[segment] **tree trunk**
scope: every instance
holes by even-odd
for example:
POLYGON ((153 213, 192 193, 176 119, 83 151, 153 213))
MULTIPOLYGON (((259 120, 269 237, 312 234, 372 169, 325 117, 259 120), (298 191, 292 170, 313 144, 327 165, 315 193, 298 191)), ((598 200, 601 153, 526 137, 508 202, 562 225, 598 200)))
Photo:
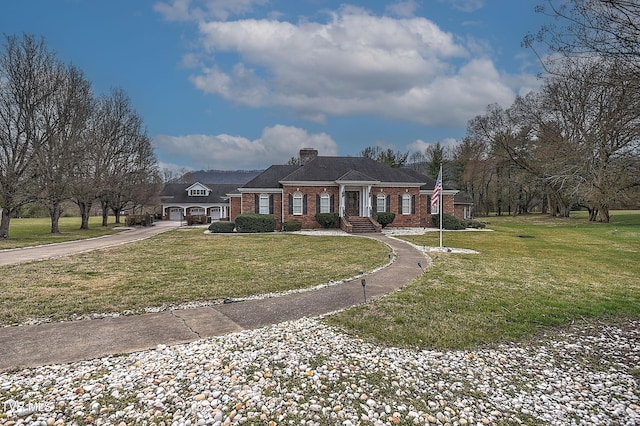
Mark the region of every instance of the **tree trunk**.
POLYGON ((610 214, 609 209, 607 205, 601 205, 599 209, 599 220, 604 223, 609 223, 610 221, 610 214))
POLYGON ((92 205, 92 202, 78 202, 77 204, 80 210, 81 216, 81 224, 80 229, 83 230, 88 230, 89 228, 89 221, 90 213, 92 205))
POLYGON ((102 214, 102 226, 104 227, 108 226, 108 213, 109 209, 108 204, 106 201, 101 200, 102 214))
POLYGON ((59 202, 54 202, 49 208, 49 212, 51 220, 51 234, 60 234, 59 225, 59 219, 62 213, 62 210, 59 202))
POLYGON ((115 222, 116 224, 120 224, 121 223, 120 219, 121 215, 121 209, 118 208, 114 209, 112 207, 112 210, 114 214, 115 218, 115 222))
POLYGON ((0 226, 0 238, 5 239, 9 238, 9 228, 11 215, 12 211, 7 208, 3 208, 1 213, 0 226))

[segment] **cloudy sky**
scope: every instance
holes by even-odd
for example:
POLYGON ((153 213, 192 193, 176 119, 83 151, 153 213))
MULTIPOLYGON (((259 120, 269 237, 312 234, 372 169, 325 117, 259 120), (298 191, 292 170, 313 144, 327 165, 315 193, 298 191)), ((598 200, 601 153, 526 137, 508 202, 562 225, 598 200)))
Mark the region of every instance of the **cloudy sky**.
POLYGON ((533 53, 520 46, 525 34, 539 30, 544 18, 533 11, 540 0, 341 0, 24 0, 5 2, 0 15, 0 29, 3 34, 31 33, 42 37, 59 58, 82 69, 98 94, 115 87, 124 89, 143 118, 163 169, 258 169, 285 163, 303 147, 316 147, 322 155, 357 155, 363 148, 376 145, 402 151, 423 151, 431 142, 454 143, 465 135, 467 121, 495 102, 508 107, 516 96, 537 89, 540 67, 533 53))

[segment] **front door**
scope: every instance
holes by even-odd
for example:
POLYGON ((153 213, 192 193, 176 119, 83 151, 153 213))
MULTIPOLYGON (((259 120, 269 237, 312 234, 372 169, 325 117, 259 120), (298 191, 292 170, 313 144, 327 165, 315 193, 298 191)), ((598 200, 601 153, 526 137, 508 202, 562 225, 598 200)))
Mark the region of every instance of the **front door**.
POLYGON ((359 191, 346 191, 345 195, 346 197, 346 203, 345 210, 348 216, 359 216, 360 212, 359 203, 360 205, 359 195, 360 195, 359 191))

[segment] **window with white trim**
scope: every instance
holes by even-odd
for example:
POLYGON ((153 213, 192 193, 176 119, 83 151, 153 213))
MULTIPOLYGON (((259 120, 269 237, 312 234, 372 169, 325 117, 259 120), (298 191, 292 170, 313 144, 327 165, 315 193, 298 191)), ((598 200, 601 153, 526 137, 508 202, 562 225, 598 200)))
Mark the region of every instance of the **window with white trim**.
POLYGON ((376 212, 385 212, 386 210, 386 196, 384 193, 380 193, 377 195, 376 202, 376 212))
POLYGON ((320 213, 329 213, 330 211, 330 195, 325 192, 320 195, 320 213))
POLYGON ((440 203, 438 202, 434 205, 431 204, 432 197, 429 197, 429 207, 432 215, 436 215, 439 214, 439 205, 440 203))
POLYGON ((207 195, 207 191, 204 189, 192 189, 189 191, 189 195, 192 196, 205 196, 207 195))
POLYGON ((293 214, 296 215, 302 215, 303 213, 303 195, 302 193, 298 191, 293 194, 293 214))
POLYGON ((265 193, 261 193, 259 197, 259 214, 269 214, 270 210, 269 209, 269 195, 265 193))
POLYGON ((194 207, 190 209, 190 215, 205 215, 205 209, 203 208, 198 208, 194 207))
POLYGON ((402 214, 406 215, 411 214, 412 211, 411 206, 411 195, 407 193, 404 193, 402 199, 402 214))

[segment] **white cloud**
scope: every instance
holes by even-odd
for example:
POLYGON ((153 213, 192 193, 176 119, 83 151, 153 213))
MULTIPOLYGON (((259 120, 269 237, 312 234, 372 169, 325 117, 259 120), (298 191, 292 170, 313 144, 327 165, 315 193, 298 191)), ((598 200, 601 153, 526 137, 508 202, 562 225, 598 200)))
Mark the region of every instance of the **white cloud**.
POLYGON ((200 21, 206 19, 218 19, 225 20, 234 15, 243 15, 253 11, 255 5, 261 5, 266 4, 268 0, 170 0, 166 2, 156 2, 153 7, 155 11, 159 13, 168 21, 200 21))
POLYGON ((485 0, 440 0, 441 2, 445 2, 450 3, 453 8, 461 11, 469 13, 474 12, 484 7, 485 0))
POLYGON ((419 153, 424 153, 427 148, 431 146, 436 144, 436 142, 440 142, 441 146, 448 150, 454 149, 458 144, 459 146, 460 141, 454 138, 445 138, 438 141, 429 142, 419 139, 418 139, 411 143, 406 146, 407 150, 412 153, 418 152, 419 153))
POLYGON ((401 17, 413 17, 418 7, 418 3, 414 0, 407 0, 405 1, 398 1, 394 3, 387 6, 386 9, 391 14, 401 17))
POLYGON ((171 21, 185 21, 193 19, 193 13, 190 9, 191 0, 174 0, 170 3, 166 3, 160 2, 154 4, 153 9, 157 12, 161 14, 166 20, 171 21))
POLYGON ((211 65, 202 67, 191 79, 196 88, 206 93, 216 95, 241 105, 256 107, 284 107, 292 109, 298 116, 323 123, 327 116, 371 115, 411 121, 433 126, 465 126, 468 119, 482 112, 489 103, 511 103, 519 89, 516 79, 499 74, 492 61, 482 56, 482 43, 468 40, 463 44, 455 35, 441 30, 436 24, 422 17, 397 19, 384 16, 375 16, 361 8, 346 6, 329 14, 326 22, 301 21, 297 23, 263 19, 199 22, 203 52, 208 55, 211 65), (234 65, 223 61, 229 57, 239 58, 234 65))
POLYGON ((206 169, 256 169, 265 168, 273 164, 285 164, 293 156, 297 157, 299 150, 305 147, 315 147, 321 155, 337 155, 338 148, 336 142, 326 133, 310 134, 302 128, 280 125, 264 128, 260 139, 250 140, 242 136, 220 135, 192 135, 180 136, 158 135, 152 138, 155 147, 160 153, 172 156, 187 157, 190 164, 206 169))

